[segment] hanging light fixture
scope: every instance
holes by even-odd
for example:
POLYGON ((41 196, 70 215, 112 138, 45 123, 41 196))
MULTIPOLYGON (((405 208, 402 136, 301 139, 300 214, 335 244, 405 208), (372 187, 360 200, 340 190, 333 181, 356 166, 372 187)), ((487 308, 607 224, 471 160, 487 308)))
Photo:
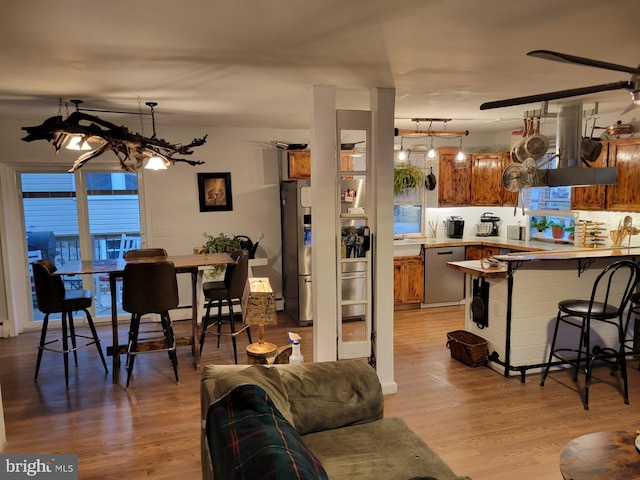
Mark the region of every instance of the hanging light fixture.
MULTIPOLYGON (((85 136, 78 135, 73 136, 69 136, 69 139, 66 145, 66 149, 78 151, 87 151, 92 149, 91 145, 86 141, 82 141, 85 136)), ((84 101, 77 99, 71 99, 70 102, 75 104, 76 108, 76 112, 79 111, 79 105, 84 101)), ((62 100, 61 98, 59 101, 59 109, 61 108, 62 100)))
POLYGON ((410 152, 409 151, 404 149, 403 144, 403 137, 401 137, 401 144, 400 149, 398 155, 398 160, 402 162, 405 162, 408 158, 410 152))
POLYGON ((22 140, 26 142, 37 140, 46 140, 54 145, 56 152, 68 144, 77 145, 83 150, 89 149, 75 160, 68 172, 75 172, 90 160, 99 156, 107 151, 112 151, 118 159, 123 171, 133 172, 144 166, 153 169, 163 169, 178 162, 183 162, 193 166, 203 164, 203 161, 174 158, 174 155, 191 155, 193 147, 201 146, 206 142, 207 134, 200 138, 194 138, 190 144, 170 143, 156 136, 154 110, 157 103, 153 102, 145 103, 150 107, 153 124, 153 136, 149 138, 145 137, 141 109, 139 113, 142 133, 131 132, 127 127, 116 125, 86 111, 125 114, 134 114, 134 112, 90 109, 79 109, 82 100, 71 100, 76 106, 76 111, 63 119, 61 112, 62 99, 60 99, 58 115, 47 119, 40 125, 21 128, 28 133, 22 140), (87 142, 98 145, 95 147, 87 144, 87 142))
MULTIPOLYGON (((150 150, 154 152, 147 162, 145 169, 158 170, 166 170, 169 164, 168 160, 159 154, 155 149, 151 148, 150 150)), ((156 139, 155 115, 154 108, 157 104, 157 102, 146 102, 145 104, 150 107, 150 111, 152 122, 152 135, 151 139, 156 139)))
POLYGON ((150 157, 145 166, 145 169, 156 170, 164 170, 168 169, 166 160, 162 158, 159 154, 155 154, 150 157))
POLYGON ((467 157, 463 150, 462 143, 462 136, 460 136, 460 144, 458 153, 456 155, 455 159, 458 161, 465 161, 467 157))
POLYGON ((79 136, 71 136, 66 146, 66 149, 78 151, 84 151, 91 150, 92 148, 87 141, 82 141, 83 137, 79 136))
POLYGON ((427 158, 432 159, 436 158, 437 154, 436 150, 434 148, 434 143, 433 145, 434 139, 432 125, 433 121, 431 121, 429 126, 428 131, 430 138, 430 148, 427 153, 427 158))

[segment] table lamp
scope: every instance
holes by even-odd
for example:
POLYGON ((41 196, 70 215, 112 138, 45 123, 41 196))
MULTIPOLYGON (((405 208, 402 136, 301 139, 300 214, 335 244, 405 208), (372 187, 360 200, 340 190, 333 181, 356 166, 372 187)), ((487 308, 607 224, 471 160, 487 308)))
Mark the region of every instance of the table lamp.
POLYGON ((275 306, 275 298, 268 278, 248 278, 246 287, 243 294, 242 303, 243 320, 246 325, 258 325, 259 332, 258 341, 251 344, 246 347, 248 354, 252 355, 263 356, 271 354, 277 350, 277 346, 274 343, 264 342, 264 325, 277 325, 277 314, 275 306))

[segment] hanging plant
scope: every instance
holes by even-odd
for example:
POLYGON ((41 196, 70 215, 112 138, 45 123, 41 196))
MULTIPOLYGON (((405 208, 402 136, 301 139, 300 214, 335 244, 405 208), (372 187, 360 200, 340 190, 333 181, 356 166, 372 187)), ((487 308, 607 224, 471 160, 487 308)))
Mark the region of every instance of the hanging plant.
POLYGON ((429 180, 427 174, 419 167, 407 162, 407 163, 400 165, 394 166, 394 195, 399 196, 406 190, 411 190, 421 188, 422 186, 429 187, 429 180))

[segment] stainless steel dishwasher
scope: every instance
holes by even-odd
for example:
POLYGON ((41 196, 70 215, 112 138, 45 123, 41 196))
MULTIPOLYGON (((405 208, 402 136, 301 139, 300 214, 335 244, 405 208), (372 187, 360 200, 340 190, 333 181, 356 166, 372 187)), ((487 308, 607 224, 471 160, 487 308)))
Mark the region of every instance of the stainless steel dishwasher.
POLYGON ((464 273, 453 269, 447 266, 447 262, 460 261, 465 261, 465 247, 439 247, 435 248, 425 248, 425 266, 424 271, 425 279, 424 283, 425 287, 424 304, 460 302, 464 297, 464 273))

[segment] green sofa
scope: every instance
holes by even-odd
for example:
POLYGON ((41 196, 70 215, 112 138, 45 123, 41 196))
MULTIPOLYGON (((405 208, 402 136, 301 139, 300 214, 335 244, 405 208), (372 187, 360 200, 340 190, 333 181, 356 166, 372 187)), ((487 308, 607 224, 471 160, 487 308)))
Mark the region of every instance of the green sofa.
MULTIPOLYGON (((254 422, 258 415, 246 415, 245 401, 248 394, 237 390, 258 385, 258 389, 273 411, 262 416, 276 422, 275 429, 279 434, 288 428, 297 439, 288 443, 285 449, 290 458, 292 448, 299 457, 320 463, 327 476, 268 476, 264 478, 312 478, 384 480, 431 478, 442 480, 464 480, 469 478, 458 476, 400 418, 383 418, 384 399, 376 371, 363 360, 344 360, 290 365, 208 365, 204 367, 201 379, 201 397, 202 427, 201 438, 203 480, 214 480, 213 457, 218 459, 217 466, 235 456, 247 456, 250 450, 253 462, 261 468, 268 461, 255 458, 263 449, 253 434, 254 426, 244 430, 236 418, 220 420, 220 415, 251 417, 254 422), (242 438, 253 437, 253 443, 243 449, 242 438), (236 403, 239 395, 243 395, 243 401, 236 403), (221 431, 226 429, 227 437, 223 437, 221 431)), ((282 471, 282 464, 276 464, 272 469, 282 471)), ((255 430, 262 429, 261 422, 255 430)))

